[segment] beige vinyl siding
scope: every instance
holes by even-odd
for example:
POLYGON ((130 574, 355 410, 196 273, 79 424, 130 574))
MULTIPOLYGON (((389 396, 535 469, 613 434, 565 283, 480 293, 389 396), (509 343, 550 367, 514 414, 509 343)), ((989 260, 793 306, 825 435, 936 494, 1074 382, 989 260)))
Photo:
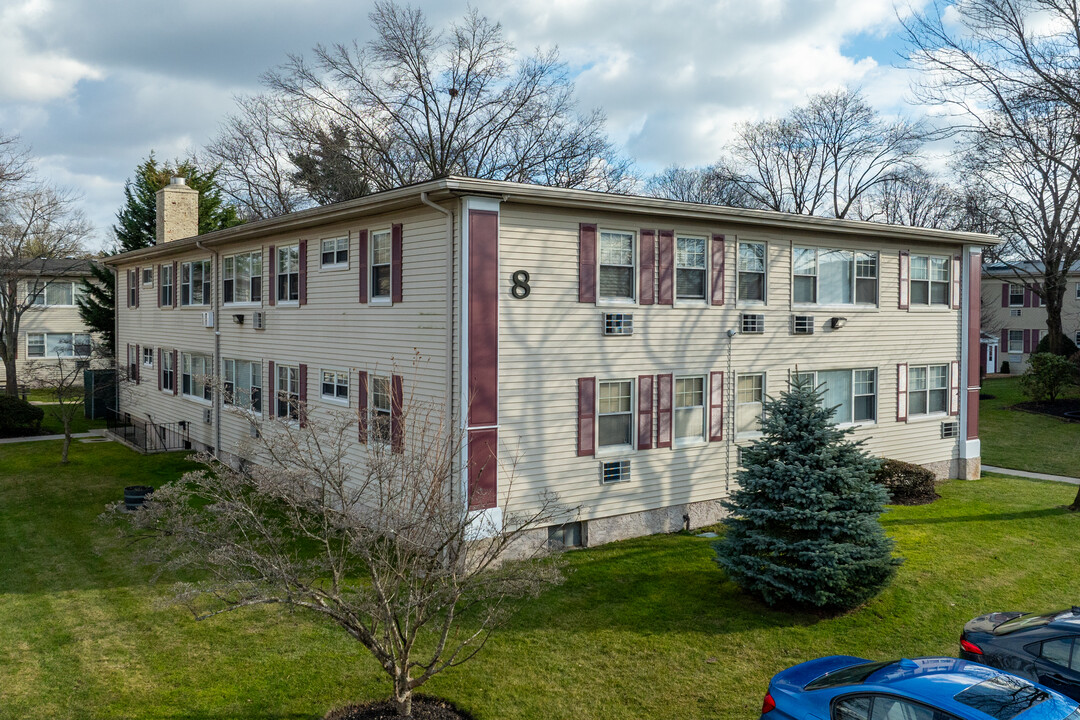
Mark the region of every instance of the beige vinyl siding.
MULTIPOLYGON (((1002 307, 1002 284, 1024 284, 1020 281, 984 275, 982 279, 982 290, 981 297, 984 322, 983 332, 1000 339, 1002 330, 1040 330, 1040 339, 1047 334, 1047 319, 1045 307, 1002 307), (1020 316, 1016 317, 1011 314, 1011 310, 1020 310, 1020 316)), ((1080 332, 1080 302, 1077 298, 1077 285, 1080 281, 1080 275, 1071 275, 1068 279, 1062 306, 1062 329, 1065 335, 1075 341, 1077 332, 1080 332)), ((1000 345, 999 350, 999 362, 1010 360, 1010 373, 1015 374, 1023 373, 1029 353, 1019 353, 1020 360, 1013 360, 1005 345, 1000 345)))

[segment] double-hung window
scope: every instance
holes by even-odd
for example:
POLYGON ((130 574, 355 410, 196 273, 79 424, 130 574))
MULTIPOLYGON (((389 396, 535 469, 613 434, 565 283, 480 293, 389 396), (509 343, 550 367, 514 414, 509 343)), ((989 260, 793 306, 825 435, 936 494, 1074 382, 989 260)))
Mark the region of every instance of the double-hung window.
POLYGON ((822 405, 827 408, 836 408, 831 421, 836 424, 865 423, 872 423, 876 421, 877 402, 877 385, 876 369, 865 369, 820 371, 798 374, 810 381, 813 386, 823 392, 822 405))
POLYGON ((949 257, 912 255, 910 259, 911 265, 910 296, 912 305, 938 306, 948 306, 950 299, 950 261, 949 257))
POLYGON ((28 333, 27 338, 27 356, 33 358, 54 358, 89 357, 93 348, 90 334, 84 333, 28 333))
POLYGON ((705 410, 704 406, 705 388, 704 378, 700 376, 675 378, 674 391, 674 434, 676 442, 701 440, 705 440, 705 410))
POLYGON ((224 404, 251 410, 256 413, 261 412, 261 362, 244 360, 224 359, 223 374, 224 404))
POLYGON ((602 449, 621 448, 631 448, 633 440, 633 417, 632 408, 633 382, 629 380, 620 380, 616 381, 603 381, 598 384, 598 447, 602 449))
POLYGON ((1006 351, 1011 354, 1020 354, 1024 352, 1024 330, 1008 330, 1008 341, 1006 351))
POLYGON ((349 242, 348 236, 336 238, 326 239, 321 240, 321 267, 324 269, 339 268, 348 268, 349 242))
POLYGON ((257 303, 261 301, 262 251, 257 251, 225 257, 222 263, 223 285, 223 303, 227 304, 236 303, 257 303))
POLYGON ((752 374, 742 374, 737 377, 736 398, 736 434, 760 432, 764 397, 764 373, 754 373, 752 374))
POLYGON ((764 302, 766 297, 766 244, 759 242, 739 242, 738 247, 738 299, 743 301, 764 302))
POLYGON ((45 334, 37 333, 29 333, 27 336, 27 356, 31 358, 41 358, 45 357, 45 349, 46 345, 45 334))
POLYGON ((212 276, 211 271, 211 265, 209 259, 200 261, 186 262, 181 264, 181 287, 180 304, 185 306, 209 304, 210 300, 212 276))
POLYGON ((878 262, 877 254, 872 252, 796 247, 793 251, 793 302, 804 304, 843 305, 877 305, 878 262))
POLYGON ((142 268, 142 284, 146 286, 153 286, 153 267, 142 268))
POLYGON ((128 307, 136 307, 138 296, 138 291, 137 284, 138 278, 135 270, 130 270, 127 275, 128 279, 128 307))
POLYGON ((154 361, 153 362, 154 352, 152 347, 143 346, 141 349, 142 355, 142 365, 146 367, 153 367, 154 361))
POLYGON ((277 397, 275 398, 277 414, 279 418, 290 420, 299 420, 300 414, 300 397, 299 366, 278 365, 276 369, 277 377, 277 384, 276 389, 277 397))
POLYGON ((161 366, 162 388, 164 391, 173 392, 175 385, 175 370, 173 361, 174 357, 173 352, 163 352, 161 356, 161 366))
POLYGON ((375 376, 371 382, 371 434, 374 439, 388 444, 391 439, 391 418, 392 414, 391 397, 391 381, 389 377, 375 376))
MULTIPOLYGON (((69 307, 75 305, 75 283, 67 281, 35 282, 31 281, 26 283, 26 293, 29 304, 37 306, 65 306, 69 307)), ((134 292, 134 284, 130 289, 134 292)))
POLYGON ((948 403, 949 381, 948 377, 949 367, 944 365, 915 366, 909 367, 908 402, 908 410, 909 416, 947 413, 948 403))
POLYGON ((676 269, 675 282, 677 299, 705 300, 706 296, 706 238, 694 237, 676 237, 676 269))
POLYGON ((299 302, 299 244, 287 246, 283 246, 276 249, 277 259, 276 298, 278 302, 299 302))
MULTIPOLYGON (((1009 307, 1023 307, 1025 296, 1024 287, 1018 284, 1010 283, 1009 286, 1008 303, 1009 307)), ((1078 285, 1078 297, 1080 297, 1080 285, 1078 285)))
POLYGON ((392 235, 390 230, 384 230, 371 233, 371 295, 373 299, 379 299, 390 300, 392 293, 392 235))
POLYGON ((183 353, 181 357, 181 393, 187 397, 207 401, 212 400, 212 378, 213 362, 210 357, 197 354, 183 353))
POLYGON ((332 401, 336 403, 348 403, 349 395, 349 376, 348 372, 329 370, 323 370, 321 373, 321 395, 322 399, 332 401))
POLYGON ((45 306, 45 289, 43 284, 38 282, 27 281, 25 285, 25 291, 28 305, 41 306, 45 306))
POLYGON ((160 304, 164 307, 171 307, 173 304, 173 266, 169 264, 160 265, 160 304))
POLYGON ((613 231, 600 231, 598 280, 598 298, 603 301, 633 301, 635 297, 635 256, 634 247, 635 237, 633 233, 613 231))

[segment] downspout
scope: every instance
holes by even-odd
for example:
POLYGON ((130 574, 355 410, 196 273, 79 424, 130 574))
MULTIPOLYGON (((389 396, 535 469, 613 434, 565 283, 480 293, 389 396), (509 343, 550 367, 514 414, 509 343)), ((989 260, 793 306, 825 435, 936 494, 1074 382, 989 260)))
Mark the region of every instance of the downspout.
MULTIPOLYGON (((421 192, 420 197, 421 202, 446 216, 447 258, 445 283, 446 289, 445 303, 446 307, 445 328, 445 352, 446 360, 445 377, 447 412, 447 424, 448 428, 454 428, 453 418, 454 414, 453 399, 453 311, 454 307, 453 296, 454 248, 454 216, 453 212, 431 201, 428 196, 427 192, 421 192)), ((453 504, 453 490, 454 486, 451 470, 450 499, 453 504)))
MULTIPOLYGON (((214 255, 213 272, 213 281, 211 293, 213 301, 214 334, 215 338, 214 355, 214 377, 216 378, 221 370, 221 362, 220 350, 221 344, 219 304, 219 290, 220 256, 218 251, 206 248, 200 241, 196 241, 195 246, 201 250, 210 252, 214 255)), ((221 445, 221 388, 215 388, 214 397, 214 418, 215 434, 214 457, 220 459, 221 445)))

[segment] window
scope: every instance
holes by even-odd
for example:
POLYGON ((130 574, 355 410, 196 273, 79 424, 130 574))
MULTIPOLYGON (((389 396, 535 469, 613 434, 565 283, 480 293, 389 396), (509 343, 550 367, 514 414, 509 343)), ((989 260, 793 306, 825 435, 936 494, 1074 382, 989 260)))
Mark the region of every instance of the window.
POLYGON ((372 298, 382 298, 389 299, 391 295, 392 275, 391 271, 392 255, 392 239, 390 230, 373 232, 371 238, 371 278, 372 298))
POLYGON ((173 306, 173 266, 168 264, 160 266, 161 279, 160 284, 160 304, 163 306, 173 306))
POLYGON ((279 302, 299 302, 299 244, 277 248, 277 275, 276 298, 279 302))
POLYGON ((26 296, 30 305, 41 306, 74 306, 76 297, 82 293, 76 293, 75 283, 68 281, 54 281, 50 282, 26 282, 26 296))
POLYGON ((257 251, 231 256, 223 258, 223 303, 256 303, 261 302, 262 251, 257 251))
POLYGON ((675 279, 677 299, 693 299, 704 300, 706 296, 706 242, 704 238, 686 237, 678 237, 676 241, 676 275, 675 279))
POLYGON ((194 305, 204 305, 210 302, 211 285, 212 279, 210 260, 201 261, 187 262, 181 264, 181 287, 180 304, 185 306, 194 305))
POLYGON ((1080 670, 1080 650, 1074 649, 1074 638, 1059 638, 1042 643, 1039 652, 1039 657, 1048 662, 1062 667, 1080 670))
POLYGON ((841 699, 835 702, 832 714, 833 720, 867 720, 870 713, 870 708, 871 698, 867 696, 855 696, 841 699))
POLYGON ((1076 288, 1076 294, 1075 292, 1076 299, 1080 300, 1080 282, 1078 282, 1076 288))
POLYGON ((322 268, 348 267, 349 245, 349 237, 341 237, 332 239, 323 239, 321 242, 321 264, 322 268))
POLYGON ((201 400, 210 401, 212 397, 212 383, 211 379, 213 362, 210 357, 195 354, 183 353, 181 363, 182 367, 181 392, 184 396, 201 400))
POLYGON ((764 373, 738 375, 737 380, 736 419, 736 433, 748 433, 760 431, 764 394, 764 373))
POLYGON ((143 366, 149 367, 153 367, 154 361, 153 362, 154 352, 152 347, 142 347, 141 351, 142 355, 142 362, 143 366))
POLYGON ((142 282, 144 285, 151 286, 153 285, 153 267, 142 268, 142 282))
POLYGON ((814 387, 822 390, 824 394, 822 402, 824 407, 836 409, 831 422, 838 424, 846 424, 876 421, 877 396, 876 369, 863 369, 847 370, 840 370, 799 373, 801 377, 808 379, 814 387))
POLYGON ((137 307, 138 293, 137 283, 138 279, 135 270, 129 270, 127 274, 128 286, 128 307, 137 307))
POLYGON ((224 396, 223 400, 224 404, 250 410, 261 413, 261 362, 230 359, 224 359, 224 375, 223 384, 224 396))
POLYGON ((27 334, 27 357, 45 357, 45 334, 27 334))
POLYGON ((625 232, 601 231, 600 238, 598 297, 602 300, 635 300, 635 279, 634 234, 625 232))
MULTIPOLYGON (((1009 283, 1008 303, 1010 307, 1022 307, 1024 304, 1025 294, 1023 285, 1009 283)), ((1080 291, 1080 285, 1078 285, 1078 291, 1080 291)), ((1078 297, 1080 297, 1080 292, 1078 292, 1078 297)))
POLYGON ((33 358, 46 358, 88 357, 92 351, 92 343, 90 334, 84 333, 29 333, 27 337, 27 356, 33 358))
POLYGON ((138 384, 138 359, 135 345, 129 345, 127 362, 128 366, 128 379, 133 380, 138 384))
POLYGON ((908 408, 909 416, 946 413, 948 405, 948 365, 930 365, 932 366, 909 367, 908 408))
POLYGON ((765 278, 766 262, 765 255, 766 247, 764 243, 750 242, 739 242, 738 247, 738 300, 765 302, 766 283, 765 278))
POLYGON ((912 255, 910 259, 911 267, 910 292, 911 304, 931 306, 938 305, 947 306, 949 302, 950 260, 946 257, 912 255))
POLYGON ((872 710, 870 720, 945 720, 949 717, 944 713, 936 712, 930 707, 894 697, 880 695, 873 698, 872 710))
POLYGON ((172 352, 163 352, 161 357, 162 390, 172 392, 175 386, 175 369, 173 365, 173 360, 174 356, 172 352))
POLYGON ((582 544, 582 526, 581 522, 572 522, 561 525, 553 526, 548 526, 548 539, 549 545, 555 549, 560 549, 570 547, 580 547, 582 544))
POLYGON ((277 384, 276 388, 277 396, 275 400, 276 404, 277 416, 283 419, 298 420, 300 408, 299 366, 278 365, 276 369, 277 375, 277 384))
POLYGON ((598 390, 598 447, 603 448, 629 448, 632 444, 632 381, 614 381, 600 382, 598 390))
POLYGON ((349 376, 347 372, 328 370, 323 370, 321 381, 321 397, 325 400, 348 403, 349 395, 349 376))
POLYGON ((388 444, 391 439, 391 386, 390 377, 372 377, 371 387, 372 397, 372 413, 371 432, 374 439, 388 444))
POLYGON ((25 291, 28 305, 40 306, 44 306, 45 302, 44 292, 44 288, 42 284, 28 281, 25 286, 25 291))
POLYGON ((1021 354, 1024 350, 1024 330, 1008 330, 1008 341, 1007 352, 1011 354, 1021 354))
POLYGON ((877 305, 877 272, 878 262, 877 253, 798 247, 794 249, 793 266, 793 303, 839 305, 877 305))
POLYGON ((674 394, 674 434, 676 441, 683 440, 705 440, 704 377, 680 377, 675 379, 674 394))

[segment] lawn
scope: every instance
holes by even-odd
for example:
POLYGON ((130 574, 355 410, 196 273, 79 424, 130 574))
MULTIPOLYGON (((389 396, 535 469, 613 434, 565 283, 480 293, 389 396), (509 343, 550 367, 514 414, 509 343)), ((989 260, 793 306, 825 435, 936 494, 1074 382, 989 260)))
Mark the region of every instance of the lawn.
MULTIPOLYGON (((94 429, 106 428, 106 423, 105 419, 95 420, 85 418, 82 404, 79 404, 74 413, 71 429, 73 433, 82 433, 94 429)), ((59 410, 59 406, 40 405, 45 414, 42 423, 42 434, 63 434, 63 424, 55 412, 59 410)))
POLYGON ((1044 415, 1006 409, 1010 406, 1028 399, 1020 391, 1018 377, 986 379, 981 393, 995 396, 980 402, 980 433, 982 463, 993 466, 1076 477, 1080 477, 1080 423, 1069 422, 1044 415))
MULTIPOLYGON (((475 661, 436 678, 426 690, 452 699, 484 720, 500 718, 754 718, 769 676, 788 665, 823 654, 848 653, 876 659, 955 652, 962 622, 992 609, 1045 609, 1073 603, 1080 580, 1080 517, 1062 510, 1075 489, 1061 484, 989 477, 974 482, 954 481, 941 487, 942 500, 930 506, 893 508, 883 520, 906 560, 892 586, 862 609, 833 619, 769 611, 739 594, 713 562, 709 541, 685 535, 656 536, 570 553, 567 582, 530 603, 475 661)), ((180 454, 140 456, 117 444, 75 444, 69 468, 57 466, 58 442, 0 446, 0 652, 0 718, 321 718, 332 705, 388 694, 375 662, 333 627, 305 615, 264 608, 196 623, 180 609, 163 605, 166 587, 147 585, 147 571, 131 567, 127 548, 117 547, 94 517, 130 483, 158 484, 189 467, 180 454)))

